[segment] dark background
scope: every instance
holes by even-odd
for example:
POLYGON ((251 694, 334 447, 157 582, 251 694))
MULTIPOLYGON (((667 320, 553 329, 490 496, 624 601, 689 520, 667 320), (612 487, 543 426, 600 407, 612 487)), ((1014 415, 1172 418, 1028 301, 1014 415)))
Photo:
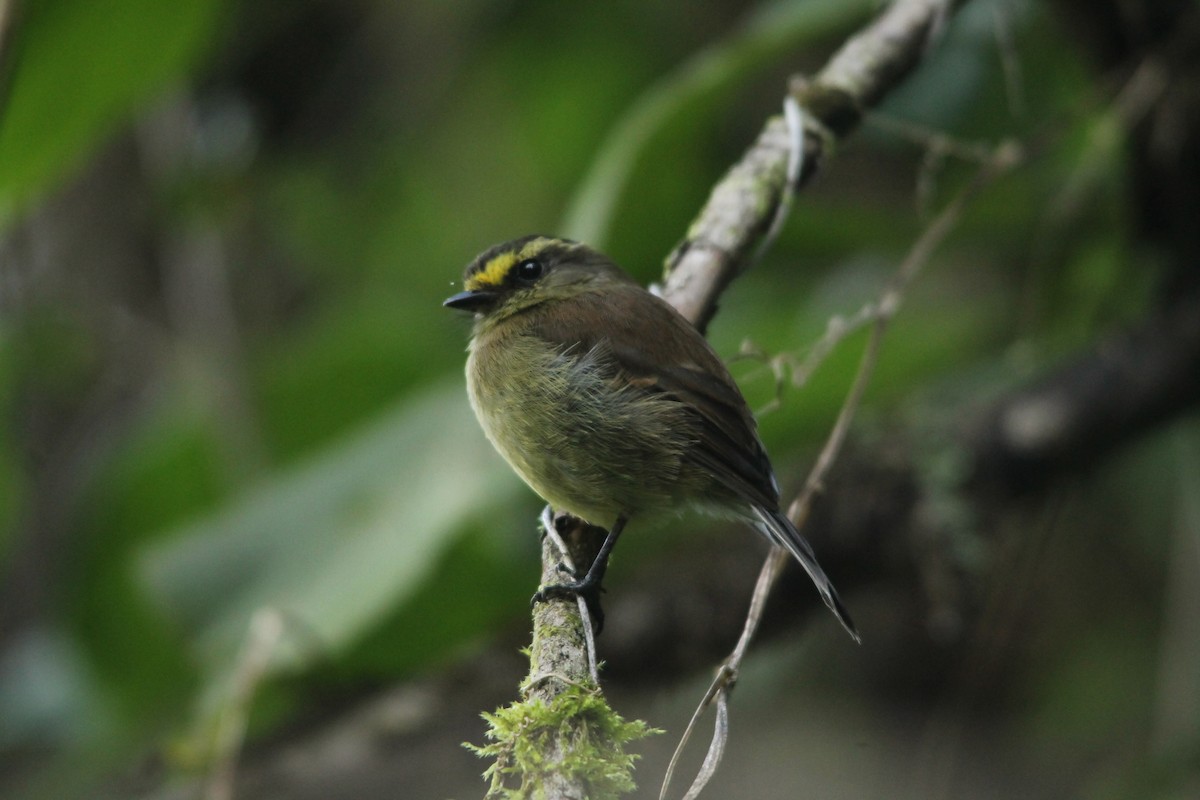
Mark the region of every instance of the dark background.
MULTIPOLYGON (((877 7, 869 0, 564 3, 288 0, 34 0, 0 4, 0 656, 0 795, 7 797, 219 797, 221 754, 240 753, 237 797, 479 797, 483 765, 459 744, 483 741, 482 713, 515 699, 537 573, 536 500, 490 450, 467 408, 462 372, 468 321, 439 307, 477 251, 530 231, 583 237, 650 282, 717 180, 776 112, 790 74, 814 71, 877 7)), ((1199 3, 982 0, 965 5, 930 58, 803 191, 776 247, 727 292, 709 334, 720 353, 804 354, 835 315, 850 316, 875 296, 931 217, 978 169, 969 152, 1014 139, 1027 160, 983 191, 904 299, 851 437, 808 531, 865 635, 853 647, 796 573, 786 578, 733 699, 730 749, 713 797, 1195 797, 1200 791, 1200 435, 1195 413, 1200 381, 1199 3)), ((664 763, 713 669, 735 641, 763 545, 739 527, 691 517, 665 527, 631 529, 612 561, 600 653, 613 706, 667 731, 639 746, 642 796, 655 796, 664 763)), ((733 369, 756 408, 787 497, 797 490, 840 406, 866 337, 845 340, 805 386, 777 389, 762 360, 738 359, 733 369)))

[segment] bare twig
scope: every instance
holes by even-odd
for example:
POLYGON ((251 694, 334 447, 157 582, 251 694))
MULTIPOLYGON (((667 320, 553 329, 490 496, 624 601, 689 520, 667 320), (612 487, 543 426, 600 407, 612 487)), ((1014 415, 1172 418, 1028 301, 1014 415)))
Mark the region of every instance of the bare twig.
POLYGON ((1007 10, 998 5, 992 7, 993 15, 993 28, 1004 77, 1005 90, 1010 114, 1015 118, 1020 119, 1026 114, 1026 103, 1022 67, 1015 45, 1010 14, 1007 10))
POLYGON ((262 608, 255 612, 250 621, 245 643, 238 659, 230 696, 219 712, 213 737, 215 757, 204 793, 205 800, 232 800, 237 767, 253 697, 266 673, 284 632, 284 617, 278 610, 273 608, 262 608))
MULTIPOLYGON (((789 507, 788 516, 799 530, 803 530, 816 495, 823 490, 825 479, 840 451, 874 370, 888 325, 900 307, 906 289, 937 248, 952 231, 972 198, 997 175, 1014 167, 1020 160, 1020 150, 1006 142, 996 148, 992 157, 923 232, 871 307, 873 311, 873 326, 855 377, 833 427, 801 492, 789 507)), ((666 797, 670 781, 681 752, 704 711, 715 702, 717 706, 714 735, 706 758, 685 800, 696 797, 712 775, 720 761, 728 732, 727 698, 733 687, 747 651, 760 623, 766 600, 787 559, 786 552, 773 547, 762 568, 740 639, 697 708, 671 761, 660 794, 660 800, 666 797)))
MULTIPOLYGON (((817 369, 842 341, 873 323, 880 315, 879 299, 874 297, 850 315, 838 314, 829 318, 822 336, 808 347, 802 355, 790 352, 768 354, 747 340, 742 346, 738 356, 761 361, 771 371, 776 385, 776 397, 758 413, 765 413, 778 407, 789 373, 792 386, 799 389, 805 386, 817 369)), ((966 141, 908 121, 874 113, 868 118, 871 125, 926 147, 925 163, 941 163, 947 155, 985 167, 996 159, 996 148, 989 143, 966 141)), ((919 207, 924 208, 928 197, 932 196, 930 170, 922 169, 918 182, 919 207)))
POLYGON ((665 799, 680 757, 704 713, 714 702, 718 703, 713 738, 706 758, 686 797, 693 798, 707 784, 720 760, 728 730, 727 698, 737 680, 740 664, 761 622, 771 588, 791 556, 782 548, 773 545, 760 571, 740 637, 732 653, 718 670, 705 695, 695 710, 670 760, 660 791, 660 800, 665 799))
MULTIPOLYGON (((717 708, 713 736, 703 764, 685 796, 685 800, 697 797, 714 774, 722 759, 728 734, 728 695, 737 677, 738 665, 758 626, 770 587, 787 557, 786 550, 776 546, 772 550, 760 576, 741 638, 733 655, 721 668, 705 696, 694 713, 671 759, 660 790, 660 800, 666 797, 677 763, 701 716, 715 699, 717 708)), ((804 154, 804 113, 793 97, 785 100, 785 116, 792 142, 792 153, 788 160, 787 173, 789 179, 773 220, 756 254, 756 259, 772 244, 781 227, 782 215, 791 205, 795 182, 802 170, 804 154)))
MULTIPOLYGON (((754 144, 717 185, 687 235, 667 259, 664 297, 703 331, 715 311, 717 299, 729 282, 743 269, 757 242, 764 237, 785 190, 792 143, 784 119, 770 119, 754 144)), ((795 189, 807 182, 819 169, 830 146, 856 129, 865 111, 875 105, 918 64, 940 32, 947 17, 962 0, 897 0, 860 33, 848 41, 813 80, 797 81, 792 93, 811 127, 806 131, 804 161, 795 189)))
POLYGON ((801 493, 789 508, 788 516, 799 529, 803 527, 815 496, 823 488, 824 480, 842 445, 875 363, 886 328, 900 307, 905 290, 931 256, 957 224, 964 210, 977 193, 998 175, 1015 167, 1023 157, 1019 148, 1013 143, 1002 143, 995 151, 992 159, 981 168, 972 179, 931 223, 916 241, 874 305, 875 313, 874 324, 853 385, 824 447, 801 493))

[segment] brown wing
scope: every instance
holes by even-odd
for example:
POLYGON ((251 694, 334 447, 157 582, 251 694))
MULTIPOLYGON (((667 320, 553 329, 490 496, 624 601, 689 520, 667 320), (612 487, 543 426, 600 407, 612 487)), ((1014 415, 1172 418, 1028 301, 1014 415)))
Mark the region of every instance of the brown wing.
POLYGON ((554 304, 552 309, 535 315, 538 319, 534 329, 544 338, 584 352, 603 344, 611 354, 615 378, 619 372, 647 392, 660 392, 683 403, 699 420, 699 440, 686 456, 746 502, 777 510, 779 493, 768 458, 758 437, 755 422, 727 369, 708 343, 689 322, 664 301, 632 284, 607 288, 602 298, 593 292, 576 295, 569 304, 554 304), (583 319, 606 319, 606 334, 602 338, 579 322, 583 319))

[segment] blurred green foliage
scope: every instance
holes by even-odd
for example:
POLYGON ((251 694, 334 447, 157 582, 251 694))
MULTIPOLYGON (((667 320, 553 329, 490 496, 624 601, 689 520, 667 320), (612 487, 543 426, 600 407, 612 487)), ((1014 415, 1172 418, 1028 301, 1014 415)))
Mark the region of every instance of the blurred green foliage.
POLYGON ((155 94, 196 68, 206 47, 212 44, 218 20, 226 3, 221 0, 181 0, 167 4, 153 0, 125 0, 113 3, 75 3, 56 0, 39 0, 21 5, 19 39, 20 78, 12 82, 0 132, 0 222, 65 174, 142 105, 152 101, 155 94))
MULTIPOLYGON (((256 609, 277 607, 288 622, 272 673, 356 685, 430 670, 522 618, 536 575, 535 500, 488 449, 468 410, 460 378, 468 324, 439 307, 471 256, 494 242, 534 231, 576 233, 604 246, 642 280, 651 281, 714 181, 777 109, 788 74, 813 67, 878 5, 870 0, 605 4, 155 0, 31 0, 20 7, 10 96, 0 118, 0 313, 0 408, 13 424, 0 431, 0 565, 12 575, 8 601, 35 584, 29 605, 13 605, 0 642, 0 749, 40 754, 28 772, 59 787, 74 780, 45 770, 100 751, 117 764, 177 733, 197 759, 256 609)), ((992 187, 972 207, 952 245, 930 265, 889 333, 864 417, 905 419, 926 396, 1009 384, 1143 309, 1153 285, 1152 256, 1130 249, 1120 141, 1103 94, 1044 9, 1023 1, 970 3, 930 61, 881 112, 966 139, 1036 143, 1032 163, 992 187), (994 33, 999 18, 1009 26, 1024 75, 1007 84, 994 33)), ((951 160, 922 174, 923 148, 881 125, 848 142, 797 206, 774 251, 727 294, 710 333, 720 353, 734 355, 746 339, 767 353, 804 352, 834 314, 850 314, 873 297, 927 220, 914 186, 932 175, 936 208, 974 167, 951 160)), ((1153 666, 1124 645, 1138 621, 1121 619, 1110 629, 1086 631, 1035 687, 1038 735, 1104 739, 1103 720, 1075 713, 1097 694, 1127 694, 1122 719, 1147 715, 1144 697, 1127 693, 1153 666)), ((838 410, 863 339, 841 346, 802 391, 787 390, 762 427, 786 485, 794 486, 838 410)), ((760 365, 740 361, 735 369, 757 407, 774 399, 774 384, 760 365)), ((282 691, 259 724, 286 718, 305 702, 282 691)), ((1119 507, 1134 488, 1104 498, 1119 507)))

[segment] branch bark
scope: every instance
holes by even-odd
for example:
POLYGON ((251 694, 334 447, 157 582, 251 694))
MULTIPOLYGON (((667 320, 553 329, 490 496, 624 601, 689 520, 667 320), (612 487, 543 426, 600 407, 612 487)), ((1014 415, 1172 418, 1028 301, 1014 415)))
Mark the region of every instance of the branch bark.
MULTIPOLYGON (((664 297, 703 332, 716 310, 718 297, 743 268, 768 229, 787 189, 787 168, 792 140, 781 116, 770 118, 754 144, 718 184, 683 240, 667 258, 664 297)), ((911 72, 929 50, 950 15, 963 0, 898 0, 873 22, 844 45, 813 80, 796 79, 791 91, 810 123, 805 133, 804 166, 795 189, 804 185, 820 168, 834 144, 856 130, 864 112, 877 104, 911 72)))

